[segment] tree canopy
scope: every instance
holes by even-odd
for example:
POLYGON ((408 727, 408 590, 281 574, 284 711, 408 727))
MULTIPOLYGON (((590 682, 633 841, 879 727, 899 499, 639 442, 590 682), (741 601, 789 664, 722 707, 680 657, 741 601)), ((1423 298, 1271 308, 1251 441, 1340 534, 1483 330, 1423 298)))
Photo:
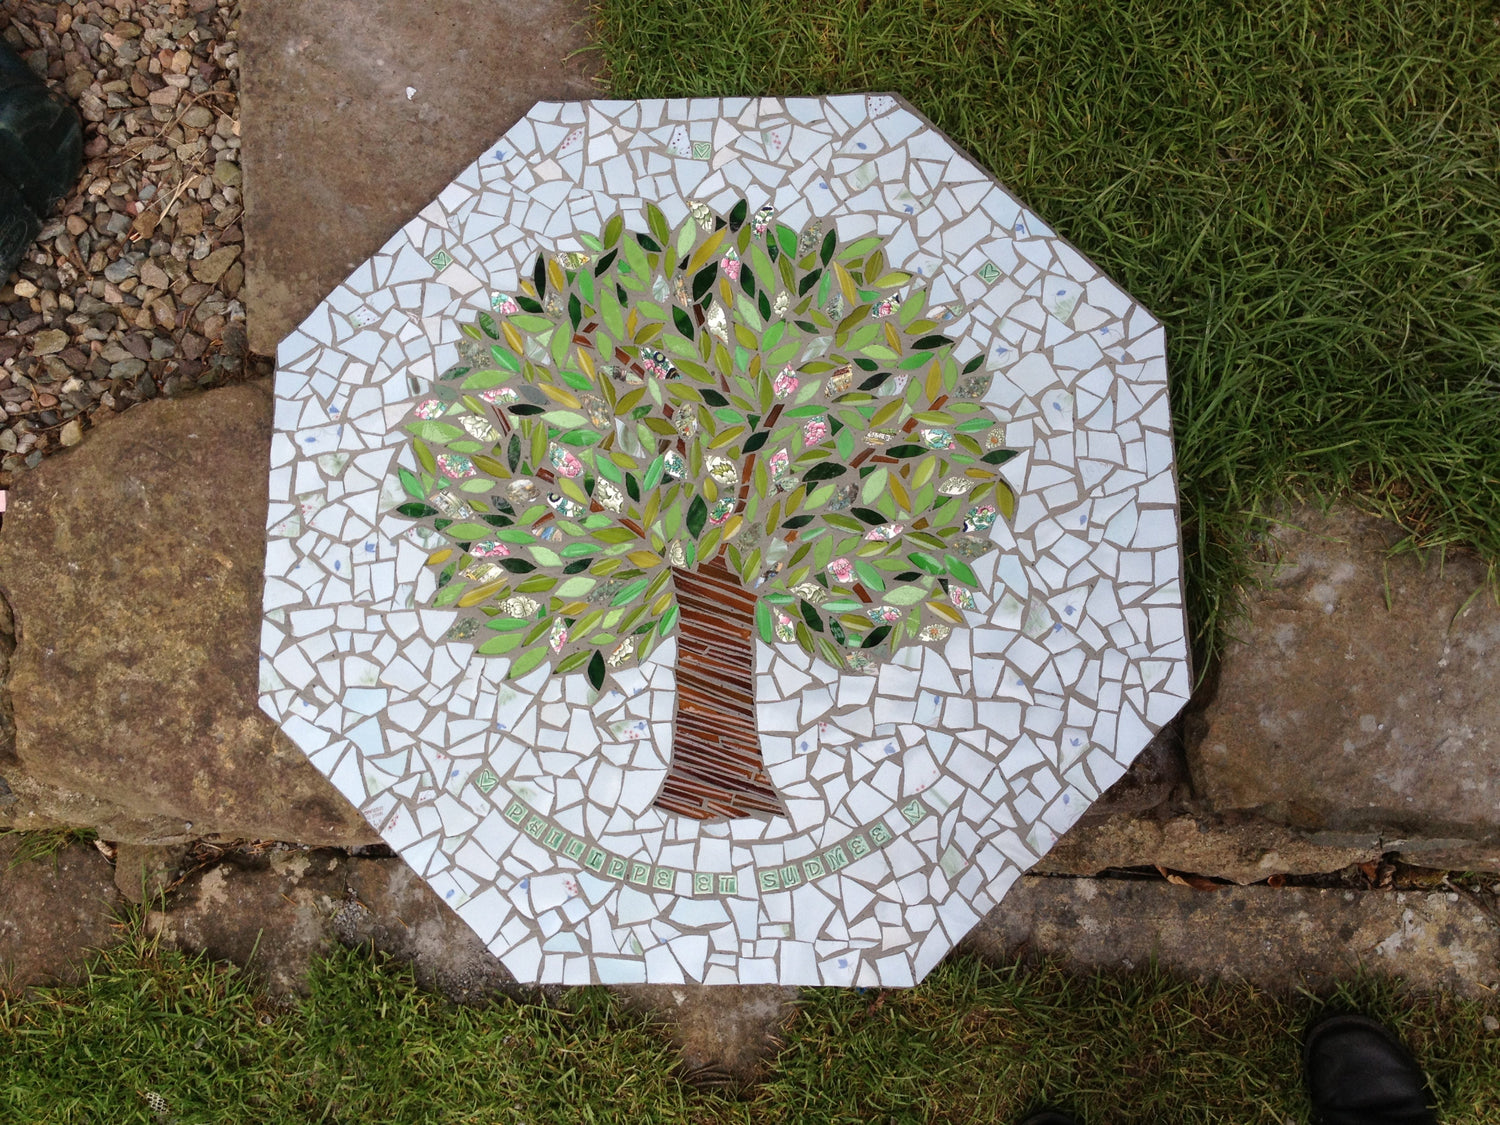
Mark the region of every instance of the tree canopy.
POLYGON ((815 222, 800 233, 742 199, 724 216, 695 201, 675 232, 657 207, 646 207, 647 230, 628 231, 624 215, 613 216, 599 235, 580 235, 583 251, 537 256, 531 275, 463 328, 460 358, 416 404, 405 422, 419 468, 398 470, 409 500, 398 510, 433 527, 446 542, 427 561, 438 573, 434 603, 468 610, 449 635, 476 642, 480 653, 510 657, 512 678, 550 661, 556 672, 584 670, 598 688, 610 669, 637 662, 673 633, 679 619, 672 574, 720 559, 756 597, 755 625, 763 641, 792 643, 835 666, 860 671, 906 643, 941 642, 975 604, 973 560, 993 548, 987 533, 995 519, 1014 516, 1015 496, 998 469, 1010 456, 1000 421, 983 399, 991 380, 980 354, 960 362, 941 326, 952 310, 930 307, 928 290, 887 264, 881 236, 841 242, 836 229, 815 222))

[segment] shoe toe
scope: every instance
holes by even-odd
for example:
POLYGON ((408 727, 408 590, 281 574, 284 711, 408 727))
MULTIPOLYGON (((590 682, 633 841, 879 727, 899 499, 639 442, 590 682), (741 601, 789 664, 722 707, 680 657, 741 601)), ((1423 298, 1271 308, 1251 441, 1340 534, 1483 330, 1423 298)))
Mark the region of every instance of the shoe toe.
POLYGON ((1406 1049, 1382 1025, 1360 1016, 1337 1016, 1318 1024, 1309 1035, 1304 1056, 1310 1097, 1319 1119, 1329 1125, 1384 1122, 1402 1125, 1424 1125, 1435 1122, 1421 1069, 1406 1049))

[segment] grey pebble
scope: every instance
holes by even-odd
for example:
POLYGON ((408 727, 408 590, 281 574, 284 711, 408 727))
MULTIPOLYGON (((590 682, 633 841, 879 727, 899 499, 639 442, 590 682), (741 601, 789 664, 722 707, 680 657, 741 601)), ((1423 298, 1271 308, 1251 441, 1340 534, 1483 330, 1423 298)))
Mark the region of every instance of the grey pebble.
POLYGON ((133 357, 114 362, 110 368, 110 379, 133 379, 144 373, 146 369, 146 361, 133 357))
POLYGON ((105 278, 109 281, 117 284, 129 278, 136 277, 139 271, 139 260, 133 260, 131 256, 124 256, 107 266, 104 272, 105 278))

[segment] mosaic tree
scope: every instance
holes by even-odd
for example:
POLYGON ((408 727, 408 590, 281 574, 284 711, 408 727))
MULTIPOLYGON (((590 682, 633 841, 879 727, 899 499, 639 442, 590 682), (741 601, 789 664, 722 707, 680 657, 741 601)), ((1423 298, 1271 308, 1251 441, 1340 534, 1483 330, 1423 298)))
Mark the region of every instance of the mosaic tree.
POLYGON ((997 470, 1012 454, 984 397, 990 381, 981 354, 961 363, 940 327, 949 310, 929 307, 927 290, 887 265, 879 236, 845 242, 816 223, 799 233, 742 200, 723 216, 696 202, 677 231, 650 205, 646 231, 630 232, 619 214, 579 252, 537 257, 532 275, 464 329, 460 363, 443 374, 405 421, 420 471, 400 470, 409 501, 399 510, 425 524, 438 584, 434 603, 465 611, 449 636, 475 642, 480 653, 508 658, 513 679, 548 663, 558 673, 583 672, 594 687, 676 635, 678 705, 671 765, 658 805, 698 818, 781 811, 762 765, 754 715, 754 640, 792 644, 835 667, 860 673, 906 644, 942 642, 974 604, 974 559, 993 548, 986 533, 997 517, 1011 518, 1016 498, 997 470))

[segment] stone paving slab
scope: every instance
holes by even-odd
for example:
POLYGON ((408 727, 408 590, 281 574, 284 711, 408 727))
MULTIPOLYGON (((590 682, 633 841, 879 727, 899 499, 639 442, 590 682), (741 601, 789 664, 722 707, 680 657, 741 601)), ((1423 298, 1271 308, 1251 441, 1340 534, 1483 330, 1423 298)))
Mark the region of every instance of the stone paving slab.
POLYGON ((1194 791, 1215 810, 1240 809, 1302 829, 1378 832, 1394 851, 1397 838, 1412 838, 1428 864, 1446 861, 1486 870, 1500 864, 1500 605, 1486 591, 1485 569, 1463 554, 1386 555, 1401 532, 1392 524, 1340 508, 1327 516, 1306 508, 1289 514, 1268 545, 1280 561, 1265 571, 1265 588, 1249 593, 1249 611, 1225 657, 1216 700, 1206 709, 1206 737, 1188 749, 1194 791))
POLYGON ((15 723, 15 750, 0 744, 0 823, 29 829, 56 823, 95 827, 107 841, 156 842, 216 835, 347 845, 371 839, 368 826, 256 707, 258 608, 261 598, 272 395, 266 383, 251 383, 143 405, 96 432, 87 442, 23 475, 12 488, 0 540, 0 587, 13 613, 16 641, 5 686, 15 723))
POLYGON ((187 953, 201 953, 251 969, 273 995, 286 995, 304 988, 311 961, 331 948, 334 938, 332 920, 344 899, 349 858, 333 849, 276 851, 261 855, 240 857, 189 877, 183 894, 169 901, 167 909, 154 909, 146 918, 147 933, 187 953))
POLYGON ((1159 818, 1124 815, 1073 827, 1033 869, 1032 873, 1094 876, 1109 869, 1155 866, 1245 884, 1261 882, 1273 876, 1321 874, 1380 859, 1390 849, 1374 834, 1305 833, 1254 817, 1212 819, 1183 814, 1159 818))
POLYGON ((1020 952, 1054 957, 1079 970, 1140 968, 1154 961, 1167 970, 1202 979, 1243 979, 1270 990, 1285 991, 1303 985, 1318 989, 1361 968, 1402 978, 1418 988, 1494 1000, 1500 990, 1500 934, 1492 897, 1477 899, 1451 891, 1412 892, 1328 890, 1304 888, 1232 887, 1207 892, 1155 881, 1026 877, 970 935, 966 946, 987 957, 1008 957, 1020 952))
POLYGON ((25 838, 17 833, 0 836, 0 993, 30 986, 79 982, 91 952, 115 944, 119 936, 112 924, 123 902, 113 883, 111 866, 95 847, 86 843, 69 844, 54 855, 20 859, 17 852, 25 846, 25 838))
POLYGON ((589 44, 587 6, 577 0, 534 0, 523 5, 499 6, 483 0, 436 0, 422 5, 383 0, 245 0, 242 11, 242 156, 245 202, 247 326, 251 351, 272 355, 277 344, 317 303, 537 101, 597 97, 595 54, 581 53, 589 44))

